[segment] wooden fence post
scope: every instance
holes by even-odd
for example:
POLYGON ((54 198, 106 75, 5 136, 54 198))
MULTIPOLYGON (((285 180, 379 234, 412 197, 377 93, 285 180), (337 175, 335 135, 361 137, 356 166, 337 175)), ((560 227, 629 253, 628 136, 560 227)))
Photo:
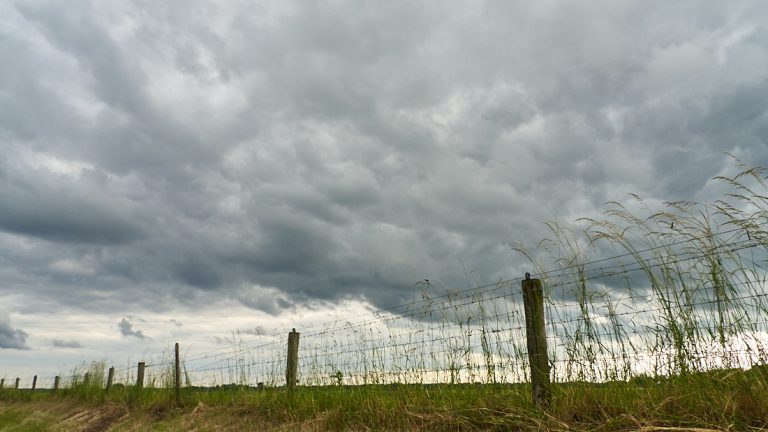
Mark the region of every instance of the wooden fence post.
POLYGON ((142 389, 144 384, 145 364, 145 362, 140 362, 138 363, 137 376, 137 383, 136 385, 138 389, 142 389))
POLYGON ((54 383, 53 391, 55 392, 59 389, 60 385, 60 376, 55 376, 54 383))
POLYGON ((5 379, 3 378, 4 379, 0 379, 0 390, 4 388, 5 379))
POLYGON ((87 387, 89 385, 90 381, 90 374, 86 372, 84 375, 83 385, 87 387))
POLYGON ((298 357, 299 339, 300 333, 296 332, 295 328, 289 333, 288 342, 286 378, 286 384, 288 388, 292 388, 296 386, 298 375, 298 357))
POLYGON ((181 380, 180 361, 179 345, 178 341, 175 345, 175 373, 174 377, 175 393, 175 400, 177 405, 181 404, 180 403, 180 388, 181 384, 180 383, 181 380))
POLYGON ((17 377, 15 380, 15 389, 18 390, 19 388, 20 378, 17 377))
POLYGON ((110 367, 108 371, 107 383, 106 384, 105 392, 109 392, 113 384, 115 368, 114 367, 110 367))
POLYGON ((36 375, 34 375, 33 379, 32 386, 31 390, 34 391, 36 388, 37 380, 38 376, 36 375))
POLYGON ((540 279, 531 279, 527 272, 526 277, 522 282, 522 287, 525 313, 527 346, 531 372, 532 396, 533 402, 537 407, 542 408, 548 405, 551 399, 551 395, 545 323, 542 286, 540 279))

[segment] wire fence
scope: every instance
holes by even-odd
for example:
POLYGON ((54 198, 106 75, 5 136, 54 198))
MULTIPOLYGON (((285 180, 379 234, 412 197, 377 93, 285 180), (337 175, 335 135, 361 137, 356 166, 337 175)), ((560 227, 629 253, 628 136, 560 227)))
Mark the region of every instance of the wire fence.
MULTIPOLYGON (((700 238, 676 239, 589 262, 577 255, 553 269, 537 271, 534 275, 543 281, 546 334, 551 379, 557 383, 580 381, 627 381, 720 369, 748 368, 768 362, 768 299, 765 264, 768 254, 765 239, 740 227, 711 234, 704 244, 700 238)), ((526 342, 526 319, 520 277, 462 290, 433 294, 435 286, 426 280, 417 284, 423 296, 418 300, 367 315, 319 323, 299 330, 298 383, 305 386, 392 384, 520 383, 530 380, 529 357, 526 342)), ((238 343, 221 350, 186 354, 182 359, 182 385, 193 387, 231 386, 286 386, 287 328, 284 334, 260 337, 256 343, 238 343)), ((146 387, 172 387, 175 373, 173 356, 159 353, 147 359, 144 381, 146 387)), ((99 367, 85 367, 62 378, 61 387, 76 385, 88 379, 104 383, 104 364, 99 367)), ((135 365, 115 368, 114 385, 133 385, 137 379, 135 365)), ((41 387, 55 376, 40 376, 41 387)))

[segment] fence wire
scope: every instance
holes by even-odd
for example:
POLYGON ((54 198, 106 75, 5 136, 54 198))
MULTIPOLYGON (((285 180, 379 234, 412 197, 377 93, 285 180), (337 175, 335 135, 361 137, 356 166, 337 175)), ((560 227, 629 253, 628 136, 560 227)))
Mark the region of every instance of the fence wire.
MULTIPOLYGON (((556 382, 634 380, 719 369, 748 368, 768 362, 768 300, 765 265, 768 255, 765 241, 736 228, 711 235, 712 243, 704 248, 698 239, 677 240, 593 261, 572 260, 561 267, 535 273, 543 282, 548 353, 552 379, 556 382)), ((462 290, 432 295, 429 281, 419 282, 424 294, 421 299, 370 314, 313 324, 301 329, 298 363, 299 385, 314 386, 413 383, 517 383, 529 381, 525 312, 519 277, 462 290)), ((287 330, 281 335, 262 336, 254 343, 236 343, 224 349, 186 354, 182 359, 182 385, 194 387, 229 386, 285 386, 287 330)), ((145 387, 172 387, 174 372, 173 358, 161 353, 147 358, 144 382, 145 387)), ((87 371, 92 382, 105 383, 104 364, 99 367, 85 367, 61 378, 63 387, 83 383, 87 371)), ((115 368, 114 385, 131 386, 137 381, 135 363, 115 368)), ((55 375, 39 376, 38 387, 49 386, 55 375)), ((14 383, 6 379, 5 388, 14 383)))

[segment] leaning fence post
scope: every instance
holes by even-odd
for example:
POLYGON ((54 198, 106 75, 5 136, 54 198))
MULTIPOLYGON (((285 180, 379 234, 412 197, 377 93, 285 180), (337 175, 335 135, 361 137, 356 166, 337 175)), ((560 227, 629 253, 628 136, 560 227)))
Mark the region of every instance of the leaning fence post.
POLYGON ((522 282, 522 287, 525 313, 527 346, 530 365, 533 403, 538 407, 544 407, 550 402, 551 396, 545 322, 542 287, 540 279, 531 279, 530 274, 526 273, 526 278, 522 282))
POLYGON ((294 329, 289 333, 288 342, 286 378, 286 384, 288 388, 292 388, 296 386, 298 375, 298 358, 299 338, 300 334, 294 329))
POLYGON ((115 368, 114 367, 110 367, 108 371, 107 383, 106 384, 105 392, 109 392, 113 384, 115 368))
POLYGON ((174 376, 175 394, 175 401, 178 406, 180 402, 180 382, 181 378, 180 363, 179 344, 178 341, 175 345, 175 372, 174 376))
POLYGON ((36 375, 34 375, 33 379, 32 386, 31 390, 34 391, 36 388, 37 380, 38 376, 36 375))
POLYGON ((55 376, 54 380, 54 384, 53 391, 55 392, 59 389, 60 383, 60 376, 55 376))
POLYGON ((145 362, 138 362, 137 373, 137 383, 136 385, 138 389, 142 389, 144 384, 145 362))

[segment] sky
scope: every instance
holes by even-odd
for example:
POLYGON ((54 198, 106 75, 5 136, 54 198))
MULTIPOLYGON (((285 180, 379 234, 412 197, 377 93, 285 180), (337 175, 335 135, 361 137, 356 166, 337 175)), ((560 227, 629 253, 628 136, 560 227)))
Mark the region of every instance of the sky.
POLYGON ((728 152, 750 165, 768 165, 768 5, 761 1, 361 1, 68 1, 0 0, 0 355, 4 376, 50 372, 86 360, 140 357, 179 340, 188 352, 226 346, 238 332, 245 339, 406 303, 418 296, 417 282, 427 278, 451 290, 521 276, 528 268, 516 245, 533 245, 548 234, 544 222, 554 218, 566 224, 601 213, 607 201, 626 202, 636 193, 650 202, 715 199, 720 191, 711 179, 734 168, 728 152))

